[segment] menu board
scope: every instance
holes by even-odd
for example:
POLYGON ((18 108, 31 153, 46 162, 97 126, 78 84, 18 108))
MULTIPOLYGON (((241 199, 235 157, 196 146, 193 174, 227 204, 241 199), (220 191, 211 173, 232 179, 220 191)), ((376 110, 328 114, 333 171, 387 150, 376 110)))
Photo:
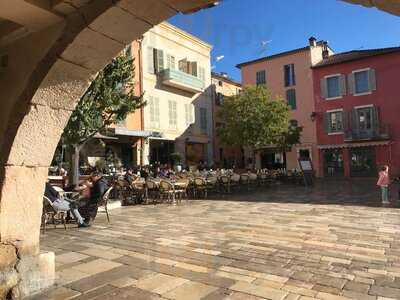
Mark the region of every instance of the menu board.
POLYGON ((302 158, 300 159, 299 160, 299 165, 301 169, 303 176, 304 180, 304 184, 307 186, 312 186, 314 183, 314 172, 312 162, 309 158, 302 158))

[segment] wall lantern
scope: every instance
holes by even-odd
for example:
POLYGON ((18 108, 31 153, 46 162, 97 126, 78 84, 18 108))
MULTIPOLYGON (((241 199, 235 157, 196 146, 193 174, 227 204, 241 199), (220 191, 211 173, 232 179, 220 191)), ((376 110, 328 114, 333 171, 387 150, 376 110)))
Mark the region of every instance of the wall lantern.
POLYGON ((316 120, 317 114, 316 112, 312 112, 310 116, 312 122, 314 122, 316 120))

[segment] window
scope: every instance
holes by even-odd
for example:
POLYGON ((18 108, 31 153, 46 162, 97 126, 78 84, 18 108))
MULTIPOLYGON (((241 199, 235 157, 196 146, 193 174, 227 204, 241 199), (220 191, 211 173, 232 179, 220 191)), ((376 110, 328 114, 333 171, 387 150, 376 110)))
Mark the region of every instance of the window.
POLYGON ((367 107, 363 108, 357 108, 356 111, 356 118, 357 122, 356 126, 361 130, 367 131, 368 130, 372 130, 373 118, 373 107, 367 107))
POLYGON ((219 80, 218 83, 218 84, 221 88, 223 85, 223 81, 219 80))
POLYGON ((153 74, 155 73, 154 54, 154 48, 150 47, 147 47, 147 69, 148 73, 153 74))
POLYGON ((259 70, 256 74, 256 84, 257 86, 261 85, 265 85, 266 83, 266 71, 264 70, 260 71, 259 70))
POLYGON ((333 98, 341 96, 340 91, 340 80, 339 82, 340 77, 338 76, 331 76, 333 77, 329 77, 326 79, 327 85, 327 98, 333 98))
POLYGON ((175 57, 169 54, 167 54, 167 68, 170 69, 174 70, 175 68, 175 57))
POLYGON ((289 64, 284 66, 284 79, 285 87, 293 86, 296 84, 295 81, 295 75, 294 64, 289 64))
POLYGON ((206 134, 208 129, 207 118, 207 109, 205 108, 200 108, 200 125, 201 133, 206 134))
POLYGON ((339 110, 341 111, 335 111, 327 112, 325 115, 325 125, 327 133, 339 133, 343 132, 343 111, 339 110))
POLYGON ((154 64, 155 72, 157 73, 161 72, 164 68, 164 55, 163 50, 157 49, 153 49, 154 53, 154 64))
POLYGON ((216 105, 218 106, 223 105, 224 99, 224 95, 222 93, 218 92, 217 94, 216 92, 216 105))
POLYGON ((291 107, 292 110, 295 110, 297 108, 296 99, 296 90, 294 89, 290 89, 286 91, 287 104, 291 107))
POLYGON ((323 77, 321 80, 321 96, 326 99, 333 99, 340 98, 345 95, 346 95, 347 91, 346 82, 346 75, 337 74, 336 75, 332 75, 323 77))
POLYGON ((155 97, 150 96, 149 98, 149 102, 150 120, 150 127, 154 128, 158 128, 160 127, 159 114, 159 99, 155 97))
POLYGON ((355 86, 354 84, 355 90, 355 94, 359 94, 368 92, 370 91, 369 82, 369 78, 368 71, 360 71, 354 73, 354 80, 355 86))
POLYGON ((131 59, 132 57, 132 50, 131 45, 128 45, 125 49, 125 56, 126 56, 131 59))
POLYGON ((169 127, 175 129, 177 128, 177 105, 176 101, 170 100, 168 102, 169 111, 168 109, 169 115, 169 127))
POLYGON ((289 122, 289 126, 293 128, 297 128, 298 126, 298 121, 296 120, 290 120, 289 122))
POLYGON ((191 104, 185 104, 185 120, 186 126, 190 126, 194 122, 193 115, 193 105, 191 104))
POLYGON ((199 73, 199 80, 200 78, 203 82, 204 84, 205 80, 205 71, 204 67, 200 67, 199 65, 198 69, 199 73))
POLYGON ((354 94, 355 96, 360 95, 371 93, 372 91, 376 90, 376 77, 375 70, 373 69, 363 69, 365 70, 361 70, 353 71, 348 77, 349 86, 349 90, 350 94, 354 94))

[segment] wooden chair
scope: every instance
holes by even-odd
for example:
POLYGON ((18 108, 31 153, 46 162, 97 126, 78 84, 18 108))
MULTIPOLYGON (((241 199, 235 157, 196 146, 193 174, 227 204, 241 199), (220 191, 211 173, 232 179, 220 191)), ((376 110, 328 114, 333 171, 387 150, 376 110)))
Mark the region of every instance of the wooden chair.
POLYGON ((258 178, 257 174, 253 173, 249 173, 249 186, 253 188, 256 188, 259 184, 258 178))
POLYGON ((244 173, 240 175, 240 182, 241 186, 246 188, 248 192, 249 188, 249 183, 250 185, 249 176, 249 175, 244 173))
POLYGON ((219 177, 220 188, 220 192, 226 193, 230 193, 230 178, 228 176, 224 175, 223 175, 219 177))
POLYGON ((234 189, 238 189, 240 186, 240 175, 236 174, 232 174, 230 178, 230 186, 231 190, 234 189))
POLYGON ((188 193, 189 186, 190 184, 190 180, 188 179, 183 179, 179 180, 179 182, 180 184, 175 187, 175 191, 178 196, 179 202, 181 202, 182 198, 186 198, 187 202, 189 200, 188 193))
POLYGON ((106 214, 107 220, 109 223, 110 221, 108 210, 108 203, 111 191, 114 189, 114 186, 113 186, 109 188, 108 189, 104 194, 102 197, 102 198, 98 204, 98 208, 99 208, 103 207, 106 214))
POLYGON ((196 198, 197 193, 202 193, 204 198, 207 198, 207 183, 205 179, 201 177, 196 177, 194 180, 194 197, 196 198))
POLYGON ((165 197, 167 198, 167 202, 172 202, 176 195, 176 192, 173 185, 169 181, 163 180, 162 181, 161 179, 159 188, 160 192, 160 196, 161 202, 165 197))
POLYGON ((63 224, 65 230, 67 229, 66 225, 66 221, 67 211, 56 210, 53 206, 53 204, 50 199, 45 196, 43 196, 43 201, 42 220, 42 224, 43 232, 47 231, 46 230, 46 225, 51 221, 55 229, 57 224, 63 224))
POLYGON ((207 190, 213 192, 217 192, 218 190, 218 178, 215 176, 210 176, 212 177, 208 177, 206 181, 207 185, 207 190))
POLYGON ((147 205, 149 201, 149 199, 152 199, 154 204, 156 203, 159 198, 160 200, 160 192, 159 188, 157 184, 154 180, 148 179, 147 178, 146 184, 145 199, 147 205))

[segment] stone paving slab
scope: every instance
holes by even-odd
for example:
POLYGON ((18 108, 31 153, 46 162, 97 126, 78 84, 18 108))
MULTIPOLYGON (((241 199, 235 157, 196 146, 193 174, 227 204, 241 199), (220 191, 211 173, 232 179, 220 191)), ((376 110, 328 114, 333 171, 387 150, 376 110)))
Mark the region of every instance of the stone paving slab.
POLYGON ((249 192, 203 200, 193 200, 177 205, 157 205, 122 207, 111 210, 111 223, 107 223, 104 214, 100 213, 94 225, 88 229, 77 229, 71 225, 67 230, 49 228, 41 238, 42 249, 56 252, 56 287, 30 298, 48 300, 128 299, 213 300, 308 300, 312 299, 327 300, 377 300, 400 299, 400 211, 392 207, 379 207, 379 192, 369 189, 373 184, 357 185, 340 182, 329 185, 325 183, 312 189, 284 185, 255 192, 249 192))

